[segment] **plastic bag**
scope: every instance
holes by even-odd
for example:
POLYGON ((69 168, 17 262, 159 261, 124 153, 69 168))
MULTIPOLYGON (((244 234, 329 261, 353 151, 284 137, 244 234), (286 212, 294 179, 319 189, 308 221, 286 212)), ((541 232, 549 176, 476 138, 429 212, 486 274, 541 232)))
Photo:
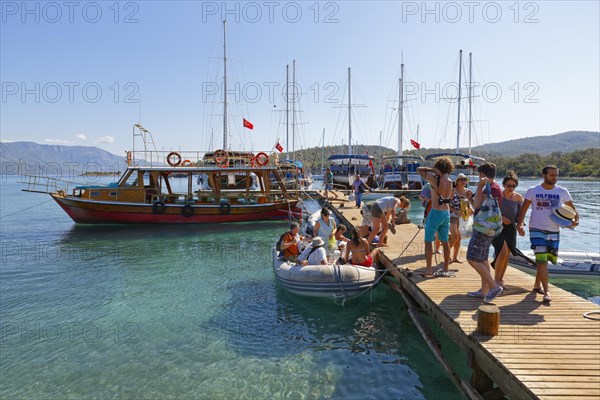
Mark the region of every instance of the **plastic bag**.
POLYGON ((471 237, 472 232, 473 228, 473 217, 471 214, 466 220, 461 217, 459 217, 459 230, 460 234, 463 239, 471 237))
POLYGON ((353 191, 348 197, 348 200, 351 202, 355 201, 355 195, 353 191))

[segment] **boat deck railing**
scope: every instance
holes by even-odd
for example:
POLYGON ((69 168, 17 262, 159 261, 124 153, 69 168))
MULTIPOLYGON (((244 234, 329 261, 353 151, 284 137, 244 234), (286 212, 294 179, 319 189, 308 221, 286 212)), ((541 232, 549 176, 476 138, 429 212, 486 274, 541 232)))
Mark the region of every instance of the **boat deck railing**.
POLYGON ((209 166, 213 166, 221 162, 225 162, 231 165, 251 165, 256 161, 256 157, 262 154, 260 161, 267 165, 273 165, 282 166, 286 164, 276 151, 259 151, 261 150, 249 151, 218 150, 214 151, 194 150, 135 150, 126 152, 126 159, 127 165, 134 166, 147 166, 158 167, 170 165, 171 166, 193 166, 198 167, 209 166))
POLYGON ((39 175, 21 175, 19 183, 25 185, 22 191, 50 194, 62 191, 66 193, 70 192, 75 187, 79 185, 78 183, 54 177, 39 175))

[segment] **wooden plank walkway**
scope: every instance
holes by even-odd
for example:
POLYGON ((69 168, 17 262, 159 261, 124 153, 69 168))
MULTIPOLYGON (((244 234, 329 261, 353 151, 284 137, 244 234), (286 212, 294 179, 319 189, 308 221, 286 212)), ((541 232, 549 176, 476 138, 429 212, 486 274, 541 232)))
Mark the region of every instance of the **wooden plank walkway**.
MULTIPOLYGON (((500 308, 500 333, 492 338, 476 333, 477 311, 482 299, 467 297, 466 292, 480 289, 480 277, 466 262, 462 264, 452 263, 449 268, 455 272, 455 277, 427 279, 420 277, 419 273, 425 270, 423 231, 412 224, 396 225, 397 235, 388 234, 388 247, 382 247, 379 260, 399 282, 403 290, 409 294, 458 345, 474 357, 475 362, 487 376, 491 378, 507 397, 517 399, 529 398, 552 399, 600 399, 600 322, 584 318, 581 314, 592 311, 600 311, 600 306, 555 286, 551 285, 552 302, 548 305, 542 302, 542 295, 532 292, 534 277, 513 267, 508 268, 505 276, 506 290, 493 302, 500 308)), ((351 225, 359 225, 362 219, 358 208, 338 208, 339 215, 351 225)), ((434 269, 443 263, 442 255, 437 255, 437 265, 434 258, 434 269)), ((465 260, 465 250, 461 249, 460 257, 465 260)))

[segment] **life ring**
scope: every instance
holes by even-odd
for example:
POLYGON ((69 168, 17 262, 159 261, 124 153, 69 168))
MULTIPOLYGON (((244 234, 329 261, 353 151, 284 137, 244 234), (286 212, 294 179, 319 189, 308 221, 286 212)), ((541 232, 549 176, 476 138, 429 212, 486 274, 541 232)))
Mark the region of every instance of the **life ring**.
POLYGON ((231 212, 231 204, 228 202, 221 202, 219 208, 219 212, 220 210, 221 214, 230 214, 231 212))
POLYGON ((156 201, 153 203, 152 210, 154 214, 162 214, 165 212, 166 208, 166 207, 165 203, 159 200, 160 201, 156 201))
POLYGON ((170 166, 178 166, 181 162, 182 159, 180 154, 176 152, 170 152, 167 156, 167 161, 170 166), (172 159, 172 157, 175 157, 177 160, 175 163, 172 159))
POLYGON ((194 211, 191 205, 189 204, 185 204, 187 205, 184 205, 181 211, 181 214, 185 217, 191 217, 194 213, 194 211))
POLYGON ((269 157, 266 153, 262 152, 261 152, 257 154, 255 158, 256 163, 258 166, 262 166, 266 165, 269 161, 269 157))
POLYGON ((218 150, 214 152, 213 157, 215 163, 219 166, 223 168, 227 167, 228 165, 228 155, 226 151, 224 150, 218 150))
POLYGON ((193 166, 193 163, 188 159, 184 160, 183 160, 180 165, 182 167, 189 167, 193 166))

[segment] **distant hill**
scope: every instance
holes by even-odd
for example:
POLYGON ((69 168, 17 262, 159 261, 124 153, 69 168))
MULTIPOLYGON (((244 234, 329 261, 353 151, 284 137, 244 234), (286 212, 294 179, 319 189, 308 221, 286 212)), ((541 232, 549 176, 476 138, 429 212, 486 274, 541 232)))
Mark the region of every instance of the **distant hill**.
POLYGON ((600 132, 580 131, 571 131, 553 135, 529 137, 484 145, 472 148, 472 154, 478 155, 482 154, 490 156, 498 155, 507 156, 517 156, 527 153, 532 153, 542 155, 548 155, 554 152, 568 153, 589 148, 600 148, 600 132))
POLYGON ((79 146, 47 145, 30 142, 0 142, 0 152, 1 174, 26 174, 59 175, 64 177, 74 175, 79 175, 86 172, 118 172, 124 170, 126 162, 124 158, 93 146, 79 146))

